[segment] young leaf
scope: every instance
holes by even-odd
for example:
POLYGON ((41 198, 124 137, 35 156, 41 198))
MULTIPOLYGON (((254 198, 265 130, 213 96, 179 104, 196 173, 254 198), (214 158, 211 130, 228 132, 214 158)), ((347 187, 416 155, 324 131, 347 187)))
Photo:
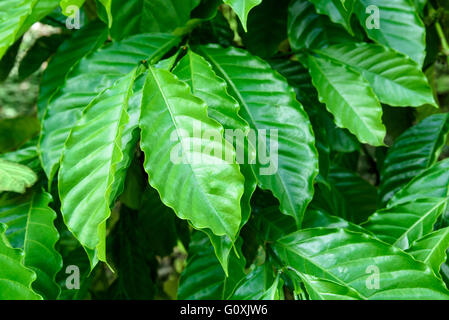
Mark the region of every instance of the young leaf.
POLYGON ((192 95, 188 86, 167 71, 150 67, 143 93, 140 123, 141 133, 141 148, 145 154, 144 167, 149 176, 149 182, 159 193, 164 204, 174 209, 179 218, 191 221, 194 227, 201 229, 208 228, 215 234, 219 236, 227 235, 230 239, 234 240, 238 231, 241 220, 240 200, 242 196, 244 180, 237 164, 227 162, 222 155, 234 160, 235 152, 232 146, 223 139, 223 127, 207 116, 207 105, 200 99, 192 95))
POLYGON ((340 64, 318 57, 309 56, 308 62, 313 83, 319 93, 320 101, 326 104, 327 110, 334 115, 336 124, 340 127, 346 128, 355 135, 356 135, 360 142, 370 144, 374 146, 379 146, 383 145, 383 140, 386 134, 386 130, 382 122, 382 108, 374 93, 370 87, 368 82, 357 72, 349 69, 340 64))
POLYGON ((10 191, 20 193, 25 193, 26 188, 30 187, 37 181, 37 177, 35 173, 29 168, 23 165, 15 163, 0 159, 0 192, 6 191, 10 191))
POLYGON ((313 182, 318 170, 317 152, 314 143, 314 139, 309 120, 300 103, 296 100, 294 92, 285 79, 276 72, 265 62, 242 50, 234 48, 224 49, 214 45, 199 47, 200 52, 211 63, 218 75, 226 80, 230 92, 241 106, 240 113, 259 137, 258 144, 258 159, 252 168, 260 186, 264 189, 269 189, 280 201, 281 212, 294 217, 299 227, 305 210, 313 195, 313 182), (276 138, 276 132, 278 141, 277 146, 278 150, 277 155, 270 151, 270 160, 264 161, 265 153, 272 148, 276 138), (260 140, 260 135, 266 133, 270 136, 260 140))
POLYGON ((449 131, 449 114, 435 114, 423 120, 418 124, 410 128, 397 138, 393 146, 389 149, 382 166, 380 174, 379 199, 382 205, 386 204, 393 196, 394 194, 404 186, 413 178, 434 164, 437 160, 446 142, 449 131))
POLYGON ((414 61, 391 49, 380 45, 364 43, 345 43, 343 44, 335 45, 315 51, 321 56, 341 64, 346 65, 352 69, 361 73, 364 78, 368 81, 374 92, 381 102, 393 106, 402 106, 406 107, 413 106, 417 107, 425 104, 436 105, 432 91, 425 76, 421 71, 419 66, 414 61))
POLYGON ((435 276, 430 268, 414 259, 402 251, 364 234, 350 232, 343 229, 307 229, 296 232, 277 241, 274 246, 274 250, 284 264, 300 273, 335 282, 339 285, 336 292, 341 292, 341 287, 356 293, 363 299, 449 299, 449 293, 442 281, 435 276))
POLYGON ((62 267, 62 260, 60 254, 55 250, 55 245, 59 238, 59 234, 53 223, 57 214, 48 206, 52 199, 51 195, 44 192, 34 191, 24 196, 10 196, 6 195, 0 199, 0 223, 4 223, 8 228, 5 234, 12 247, 23 250, 24 255, 23 260, 23 264, 35 272, 38 278, 32 284, 33 289, 47 299, 55 299, 59 296, 60 289, 55 280, 56 275, 62 267))
POLYGON ((106 261, 105 245, 106 241, 106 221, 110 215, 110 198, 117 165, 123 158, 121 147, 121 138, 124 127, 129 120, 127 112, 128 102, 135 76, 134 70, 98 96, 84 110, 79 122, 75 125, 65 143, 58 180, 59 193, 61 201, 61 210, 66 225, 88 252, 95 250, 96 254, 95 258, 90 254, 92 268, 96 265, 96 258, 102 261, 106 261))
POLYGON ((25 267, 21 262, 23 258, 22 254, 20 250, 11 248, 9 243, 4 234, 5 232, 5 226, 0 222, 0 300, 40 300, 43 298, 31 289, 31 284, 36 278, 36 274, 31 270, 25 267))

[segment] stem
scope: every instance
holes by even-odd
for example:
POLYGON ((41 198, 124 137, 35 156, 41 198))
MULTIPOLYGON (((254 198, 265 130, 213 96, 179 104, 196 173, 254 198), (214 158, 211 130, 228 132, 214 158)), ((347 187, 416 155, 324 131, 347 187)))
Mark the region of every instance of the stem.
POLYGON ((444 55, 449 56, 449 45, 446 38, 443 30, 440 23, 437 21, 435 25, 436 30, 441 42, 442 47, 444 55))

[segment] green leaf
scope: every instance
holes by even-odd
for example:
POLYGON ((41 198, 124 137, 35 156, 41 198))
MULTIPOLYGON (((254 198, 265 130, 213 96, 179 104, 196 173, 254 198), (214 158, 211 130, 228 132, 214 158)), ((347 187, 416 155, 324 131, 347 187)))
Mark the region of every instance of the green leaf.
POLYGON ((369 38, 379 43, 387 46, 407 55, 422 66, 425 56, 425 42, 426 34, 424 25, 411 1, 407 0, 378 0, 374 2, 370 0, 361 0, 355 2, 354 11, 365 30, 369 38), (379 24, 377 29, 370 18, 375 18, 378 10, 379 24), (372 7, 375 11, 370 10, 372 7))
POLYGON ((309 56, 308 61, 312 80, 319 93, 320 101, 326 104, 327 110, 334 115, 337 126, 346 128, 356 136, 360 142, 370 144, 374 146, 379 146, 383 145, 383 140, 386 134, 386 130, 382 122, 382 108, 374 93, 367 82, 360 74, 334 62, 317 57, 309 56))
POLYGON ((240 202, 243 192, 244 179, 239 170, 238 164, 233 164, 222 158, 222 153, 233 162, 235 158, 235 152, 230 144, 222 138, 223 130, 220 124, 207 116, 207 105, 200 99, 192 95, 188 86, 167 71, 150 67, 144 90, 140 123, 141 133, 141 147, 145 154, 144 167, 149 176, 149 182, 159 193, 163 202, 174 210, 179 217, 191 221, 194 227, 201 229, 208 228, 218 236, 226 235, 234 241, 241 221, 240 202), (166 188, 177 184, 181 189, 166 188))
POLYGON ((282 288, 283 286, 283 282, 278 273, 275 277, 273 268, 270 263, 266 262, 261 266, 256 267, 247 274, 239 283, 234 293, 230 299, 233 300, 280 300, 283 296, 282 288))
MULTIPOLYGON (((121 139, 124 128, 129 119, 127 112, 129 98, 136 75, 134 71, 119 80, 111 87, 103 92, 90 103, 83 112, 80 121, 75 125, 65 143, 58 180, 59 193, 61 201, 61 210, 65 223, 69 229, 86 249, 86 251, 95 250, 97 258, 101 261, 106 261, 105 247, 106 243, 106 221, 110 215, 110 198, 117 165, 123 158, 121 147, 121 139)), ((96 264, 94 259, 90 256, 92 269, 96 264)))
POLYGON ((393 106, 420 106, 426 104, 436 105, 432 91, 425 76, 421 71, 419 66, 412 60, 407 57, 388 48, 380 45, 364 43, 345 43, 325 48, 315 51, 321 56, 348 67, 360 73, 366 79, 381 102, 393 106))
POLYGON ((363 234, 355 233, 341 229, 307 229, 296 232, 277 241, 274 246, 274 250, 285 265, 296 270, 297 272, 337 283, 336 294, 340 293, 343 287, 357 294, 363 299, 449 299, 449 294, 442 281, 435 276, 429 267, 415 260, 409 255, 380 241, 363 234), (378 284, 374 279, 378 276, 378 284))
POLYGON ((395 193, 408 183, 413 178, 434 164, 437 160, 442 151, 447 139, 449 132, 449 114, 435 114, 423 120, 418 124, 410 128, 398 137, 393 145, 388 151, 382 166, 380 174, 379 199, 382 204, 386 204, 391 199, 395 193))
POLYGON ((298 272, 293 269, 302 281, 309 296, 313 300, 362 300, 358 293, 353 289, 342 285, 334 281, 328 280, 323 279, 316 277, 303 273, 298 272))
POLYGON ((293 216, 299 227, 305 210, 313 195, 313 182, 318 170, 317 152, 314 143, 314 138, 309 120, 300 103, 296 100, 294 92, 285 79, 276 72, 265 62, 242 50, 234 48, 224 49, 214 45, 199 47, 202 55, 211 63, 218 75, 226 80, 230 93, 241 105, 240 114, 249 124, 254 134, 259 136, 258 146, 258 161, 251 166, 260 186, 264 189, 269 189, 280 201, 281 213, 293 216), (276 132, 278 141, 277 157, 273 152, 273 145, 276 141, 269 143, 271 139, 276 140, 276 132), (269 155, 271 159, 264 159, 268 150, 271 150, 269 155), (260 137, 263 133, 267 133, 266 141, 260 137))
POLYGON ((9 191, 20 193, 24 193, 26 189, 30 187, 37 181, 37 177, 35 173, 29 168, 23 165, 15 163, 0 159, 0 192, 9 191))
POLYGON ((110 86, 118 79, 132 71, 142 59, 147 59, 151 62, 156 62, 180 40, 176 37, 162 34, 141 34, 110 45, 89 55, 81 60, 77 66, 71 70, 64 84, 50 102, 43 120, 39 148, 43 168, 51 181, 57 170, 63 146, 72 128, 80 118, 83 110, 97 95, 110 86))
POLYGON ((112 0, 99 0, 100 2, 104 7, 106 11, 108 18, 108 24, 109 28, 111 28, 113 20, 112 14, 111 11, 112 0))
MULTIPOLYGON (((216 75, 211 66, 204 58, 190 50, 189 50, 176 67, 173 72, 177 76, 189 85, 194 95, 205 101, 208 106, 208 116, 222 124, 225 131, 225 138, 230 143, 234 145, 236 149, 242 151, 237 156, 237 160, 240 164, 240 170, 245 178, 245 184, 244 193, 241 200, 242 220, 240 224, 240 228, 248 221, 251 209, 249 203, 256 186, 255 180, 250 168, 243 163, 246 156, 245 142, 249 129, 249 124, 238 115, 240 107, 236 100, 227 93, 225 81, 216 75), (237 130, 235 141, 232 134, 226 134, 232 130, 237 130)), ((218 258, 222 264, 225 271, 227 274, 227 261, 233 244, 231 239, 221 239, 210 232, 206 232, 209 236, 215 248, 218 258)))
POLYGON ((407 251, 411 255, 417 260, 422 262, 430 266, 436 275, 439 275, 441 266, 447 259, 446 251, 449 247, 449 228, 444 228, 428 234, 413 243, 407 251))
POLYGON ((442 213, 447 203, 447 198, 427 198, 400 204, 381 210, 372 215, 362 226, 373 233, 377 237, 383 241, 404 250, 409 248, 412 243, 431 232, 438 218, 442 213))
POLYGON ((37 2, 37 0, 5 0, 0 3, 0 57, 1 59, 9 47, 14 43, 16 39, 20 37, 18 33, 22 25, 26 19, 31 13, 33 7, 37 2))
POLYGON ((75 33, 60 46, 54 56, 53 56, 43 74, 40 87, 38 102, 38 115, 41 120, 51 97, 60 86, 64 84, 66 76, 69 72, 83 57, 102 46, 107 39, 108 34, 106 26, 100 20, 95 20, 75 33))
POLYGON ((186 267, 181 274, 178 291, 178 299, 183 300, 211 300, 228 299, 234 292, 238 284, 245 276, 244 269, 245 261, 243 258, 237 259, 235 252, 231 252, 229 264, 229 276, 227 277, 215 255, 214 251, 205 234, 201 232, 196 232, 193 236, 192 240, 189 246, 189 255, 186 267))
POLYGON ((0 296, 0 300, 40 300, 43 298, 31 289, 31 284, 36 278, 36 274, 31 270, 27 268, 21 263, 23 256, 20 250, 11 248, 9 243, 4 234, 5 232, 5 226, 0 223, 0 296))
POLYGON ((0 82, 2 82, 7 79, 16 62, 18 52, 22 42, 22 38, 20 38, 11 46, 10 46, 4 55, 0 60, 0 82))
POLYGON ((306 213, 303 224, 303 229, 316 228, 334 228, 345 229, 349 231, 364 233, 371 233, 360 226, 335 215, 332 215, 323 210, 319 209, 309 209, 306 213))
POLYGON ((288 14, 288 36, 291 46, 295 53, 303 49, 317 49, 332 44, 355 41, 344 28, 339 25, 333 24, 326 16, 317 14, 313 5, 310 1, 304 0, 295 0, 290 3, 288 14))
POLYGON ((314 5, 316 9, 319 14, 324 14, 328 16, 332 22, 340 24, 345 27, 345 29, 352 33, 351 22, 351 18, 353 11, 354 0, 349 0, 345 1, 337 0, 322 1, 318 0, 310 0, 314 5))
POLYGON ((0 159, 7 160, 5 161, 13 162, 27 166, 31 169, 36 173, 40 172, 42 170, 40 164, 37 152, 37 136, 25 144, 19 149, 8 153, 0 154, 0 159))
POLYGON ((47 299, 55 299, 59 296, 60 289, 55 280, 56 275, 62 267, 62 260, 60 254, 55 250, 55 245, 59 238, 59 234, 53 223, 57 214, 48 206, 52 199, 51 195, 44 192, 35 191, 23 196, 6 195, 0 199, 0 223, 6 224, 8 228, 5 234, 12 247, 23 250, 24 253, 23 264, 34 271, 38 277, 32 284, 33 289, 47 299))
POLYGON ((262 0, 223 0, 224 3, 230 5, 239 18, 246 33, 247 29, 247 21, 249 12, 256 6, 257 6, 262 3, 262 0))
POLYGON ((418 175, 414 178, 405 186, 395 194, 391 200, 387 204, 387 208, 403 203, 412 201, 417 199, 428 198, 445 198, 449 196, 449 159, 445 159, 435 164, 418 175))

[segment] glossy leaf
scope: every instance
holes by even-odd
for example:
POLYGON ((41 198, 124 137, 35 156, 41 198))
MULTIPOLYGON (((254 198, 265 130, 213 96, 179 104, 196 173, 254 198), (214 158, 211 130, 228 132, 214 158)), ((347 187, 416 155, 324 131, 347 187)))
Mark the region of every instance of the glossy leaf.
MULTIPOLYGON (((241 106, 240 113, 257 135, 265 132, 269 134, 265 141, 259 137, 258 144, 258 160, 252 167, 259 184, 263 189, 269 189, 280 201, 281 212, 295 218, 296 224, 300 226, 305 209, 312 198, 313 190, 313 182, 318 170, 317 152, 314 145, 314 138, 308 118, 301 105, 295 98, 294 92, 283 77, 270 68, 268 64, 244 51, 236 48, 224 49, 213 45, 199 48, 201 53, 211 63, 218 75, 226 80, 230 92, 241 106), (276 130, 278 135, 277 166, 274 159, 263 161, 270 146, 271 135, 276 140, 276 130)), ((270 157, 274 156, 271 151, 270 157)))
POLYGON ((419 66, 413 61, 407 57, 400 54, 389 48, 379 45, 364 43, 345 43, 321 49, 316 52, 321 56, 346 66, 361 73, 363 77, 367 80, 374 92, 381 102, 393 106, 420 106, 426 104, 436 105, 432 91, 425 76, 421 71, 419 66))
MULTIPOLYGON (((107 220, 110 215, 110 197, 117 165, 122 160, 123 156, 121 149, 121 138, 124 127, 129 120, 127 112, 128 102, 135 76, 135 70, 118 81, 111 87, 103 92, 90 103, 83 112, 81 118, 72 130, 64 146, 64 150, 61 161, 61 166, 58 179, 59 193, 61 200, 61 209, 65 223, 69 229, 87 250, 96 250, 97 258, 102 261, 106 261, 105 245, 106 241, 105 229, 107 220), (85 192, 88 185, 89 191, 85 192)), ((95 259, 91 258, 91 265, 95 267, 95 259)))
POLYGON ((341 287, 356 293, 363 299, 449 299, 449 292, 441 281, 435 276, 429 267, 415 260, 409 255, 380 241, 363 234, 355 233, 341 229, 308 229, 298 231, 279 240, 275 243, 274 249, 284 264, 300 273, 335 282, 339 285, 337 293, 341 291, 341 287), (373 280, 373 272, 377 273, 379 281, 378 285, 373 280))
POLYGON ((309 69, 313 82, 319 93, 320 101, 326 104, 327 110, 334 115, 337 126, 346 128, 356 136, 360 142, 378 146, 383 145, 383 141, 386 131, 381 119, 382 113, 382 108, 374 93, 367 82, 359 73, 350 70, 339 64, 317 57, 309 56, 309 69))
POLYGON ((344 1, 338 0, 323 1, 317 0, 310 0, 314 5, 318 13, 328 15, 332 22, 340 24, 345 27, 345 29, 352 33, 351 22, 351 17, 353 10, 354 0, 348 0, 344 1))
POLYGON ((48 206, 52 199, 51 195, 45 192, 33 191, 24 196, 10 196, 6 195, 0 199, 0 223, 4 223, 8 227, 5 234, 12 247, 23 250, 24 255, 23 264, 35 272, 38 278, 31 284, 35 291, 47 299, 55 299, 59 296, 60 289, 55 280, 56 275, 62 267, 62 260, 60 254, 55 250, 55 245, 59 238, 59 234, 53 223, 57 214, 48 206))
POLYGON ((229 163, 221 157, 223 153, 232 159, 236 159, 233 147, 223 139, 223 129, 219 123, 207 117, 207 105, 200 99, 192 95, 188 86, 165 70, 150 67, 144 89, 140 122, 141 134, 141 147, 145 154, 144 166, 149 176, 149 182, 159 193, 163 202, 174 210, 180 219, 188 219, 198 229, 208 228, 218 236, 226 235, 234 241, 241 221, 240 202, 243 192, 244 179, 239 170, 238 164, 229 163), (181 189, 176 190, 168 186, 179 185, 181 189), (213 140, 203 135, 213 135, 213 140))

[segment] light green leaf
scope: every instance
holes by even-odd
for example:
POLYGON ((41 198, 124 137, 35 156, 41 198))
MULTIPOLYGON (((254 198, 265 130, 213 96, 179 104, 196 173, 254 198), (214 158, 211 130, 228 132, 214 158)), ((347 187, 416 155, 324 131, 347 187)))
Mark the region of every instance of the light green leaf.
POLYGON ((246 33, 247 29, 247 23, 248 15, 252 8, 253 8, 263 2, 261 1, 263 0, 223 0, 226 4, 230 5, 239 18, 246 33))
POLYGON ((369 37, 378 43, 386 45, 398 51, 407 55, 422 66, 425 56, 426 41, 425 43, 426 34, 424 24, 420 18, 411 0, 377 0, 374 2, 371 0, 361 0, 355 2, 354 11, 369 37), (377 17, 379 23, 376 27, 375 21, 377 17))
POLYGON ((326 104, 327 110, 334 115, 337 126, 346 128, 356 136, 360 142, 369 144, 375 146, 379 146, 383 145, 383 140, 386 134, 386 130, 382 122, 382 108, 374 93, 370 87, 368 82, 358 73, 347 68, 340 64, 318 57, 308 56, 309 70, 314 86, 318 89, 320 101, 326 104))
POLYGON ((373 233, 377 237, 385 242, 404 250, 409 248, 412 243, 429 233, 432 232, 434 224, 442 213, 447 203, 447 198, 427 198, 400 204, 379 211, 372 215, 362 226, 373 233))
POLYGON ((299 227, 305 210, 313 195, 313 182, 318 170, 317 152, 314 143, 314 138, 309 120, 300 103, 296 100, 294 91, 288 84, 286 80, 270 67, 267 63, 243 50, 234 48, 226 49, 213 45, 199 47, 199 51, 211 63, 218 75, 226 80, 230 93, 241 105, 240 114, 249 124, 254 134, 259 136, 257 162, 251 166, 260 186, 264 189, 269 189, 280 201, 281 213, 293 216, 299 227), (277 132, 277 157, 271 148, 275 145, 277 132), (266 142, 262 136, 266 133, 266 142), (272 159, 262 159, 268 156, 272 159))
POLYGON ((439 275, 441 266, 447 259, 446 251, 449 247, 449 228, 444 228, 428 234, 413 243, 407 251, 410 254, 417 260, 422 262, 430 266, 436 275, 439 275))
POLYGON ((382 166, 380 174, 379 199, 382 205, 386 204, 392 198, 394 194, 409 182, 413 178, 434 164, 438 159, 446 142, 449 131, 449 114, 435 114, 423 120, 418 124, 410 128, 398 137, 391 148, 389 149, 382 166))
POLYGON ((60 86, 64 84, 66 76, 69 72, 83 57, 102 46, 107 39, 108 34, 106 26, 100 20, 96 20, 74 33, 72 37, 66 40, 58 49, 54 56, 53 56, 43 74, 40 87, 38 102, 38 114, 41 120, 48 103, 51 97, 60 86))
POLYGON ((20 193, 24 193, 26 189, 30 187, 37 181, 37 177, 35 173, 29 168, 23 165, 15 163, 0 159, 0 192, 9 191, 20 193))
POLYGON ((364 234, 350 232, 343 229, 307 229, 296 232, 277 241, 274 246, 275 251, 281 260, 287 267, 295 269, 297 272, 337 283, 336 294, 341 292, 342 287, 356 293, 363 299, 449 299, 449 292, 445 287, 442 281, 435 276, 430 268, 424 264, 415 260, 409 255, 400 250, 364 234))
POLYGON ((59 238, 59 234, 53 223, 57 214, 48 206, 52 199, 51 195, 44 192, 35 191, 23 196, 6 195, 0 199, 0 223, 6 224, 8 228, 5 234, 12 247, 23 250, 24 253, 23 264, 34 271, 37 275, 37 279, 32 285, 33 289, 47 299, 55 299, 59 296, 60 289, 55 280, 56 275, 62 267, 62 259, 59 253, 55 250, 55 245, 59 238))
POLYGON ((221 125, 207 116, 207 105, 200 99, 192 95, 188 86, 167 71, 150 67, 143 94, 140 124, 141 132, 141 147, 145 154, 144 166, 149 176, 149 182, 159 193, 163 202, 174 210, 179 217, 191 221, 194 227, 201 229, 207 228, 219 236, 227 235, 230 239, 234 240, 239 229, 241 218, 240 200, 243 193, 244 180, 235 161, 235 152, 232 146, 223 139, 223 129, 221 125))
POLYGON ((108 18, 108 24, 109 28, 111 28, 113 20, 112 14, 111 11, 111 4, 112 0, 99 0, 100 2, 104 7, 106 11, 108 18))
POLYGON ((178 43, 179 38, 163 34, 141 34, 126 39, 120 42, 116 42, 83 58, 77 66, 71 70, 66 81, 59 91, 52 97, 43 120, 39 148, 42 165, 51 182, 58 168, 63 146, 72 128, 79 119, 84 108, 101 92, 112 85, 115 81, 133 70, 141 60, 146 59, 151 63, 156 62, 169 50, 178 43))
MULTIPOLYGON (((121 138, 124 127, 129 120, 127 112, 128 102, 135 76, 135 70, 118 81, 111 87, 103 92, 90 103, 83 112, 81 118, 72 130, 65 144, 61 162, 61 166, 58 179, 59 193, 61 201, 61 210, 65 223, 68 228, 88 251, 95 250, 97 258, 101 261, 106 261, 106 255, 105 248, 106 236, 105 232, 106 222, 110 215, 110 200, 117 164, 122 160, 123 156, 121 149, 121 138)), ((92 269, 95 265, 95 260, 90 256, 92 269)))
POLYGON ((0 300, 40 300, 43 298, 31 289, 31 283, 36 280, 36 274, 31 270, 22 265, 23 256, 20 250, 11 248, 9 243, 4 234, 5 232, 5 226, 0 222, 0 300))
POLYGON ((366 79, 381 102, 393 106, 402 106, 406 107, 413 106, 417 107, 426 104, 436 105, 432 91, 425 76, 421 71, 419 66, 414 61, 391 49, 380 45, 364 43, 345 43, 324 48, 316 51, 320 56, 347 66, 354 70, 358 71, 366 79))

